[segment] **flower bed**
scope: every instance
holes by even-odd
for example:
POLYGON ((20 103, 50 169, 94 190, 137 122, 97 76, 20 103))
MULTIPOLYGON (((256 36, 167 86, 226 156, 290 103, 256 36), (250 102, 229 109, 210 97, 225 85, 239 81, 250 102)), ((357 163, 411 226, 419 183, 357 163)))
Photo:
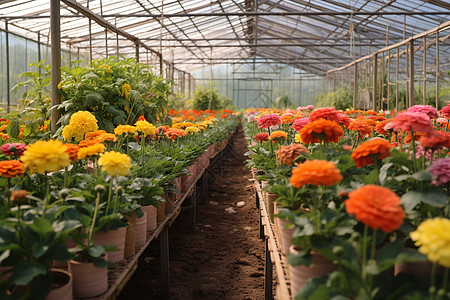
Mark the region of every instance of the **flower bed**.
MULTIPOLYGON (((448 176, 450 137, 448 130, 450 105, 442 108, 440 118, 437 110, 429 106, 417 105, 405 112, 339 111, 332 108, 321 108, 314 110, 310 107, 284 111, 270 109, 248 110, 245 115, 247 121, 245 126, 249 147, 248 167, 253 168, 258 180, 267 180, 270 184, 264 189, 278 196, 276 203, 277 217, 283 219, 287 228, 294 227, 291 243, 296 249, 295 254, 288 255, 288 261, 293 266, 310 266, 304 270, 314 270, 318 255, 329 261, 332 271, 317 273, 291 294, 298 299, 329 299, 335 296, 366 299, 384 299, 390 295, 395 295, 396 299, 407 297, 447 297, 448 271, 440 271, 436 266, 448 267, 447 254, 450 250, 445 231, 449 218, 448 205, 449 195, 448 176), (406 272, 410 267, 419 262, 430 262, 430 271, 425 279, 406 272)), ((281 232, 284 228, 278 228, 274 232, 281 232)), ((291 271, 291 276, 295 275, 296 271, 291 271)))

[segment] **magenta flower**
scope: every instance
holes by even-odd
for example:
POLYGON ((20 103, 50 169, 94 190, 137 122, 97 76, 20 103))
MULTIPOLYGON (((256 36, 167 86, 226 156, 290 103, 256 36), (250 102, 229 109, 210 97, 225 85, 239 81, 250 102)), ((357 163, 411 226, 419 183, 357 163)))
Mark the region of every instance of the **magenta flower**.
POLYGON ((257 120, 258 128, 267 128, 271 126, 281 125, 281 119, 279 115, 277 114, 267 114, 260 116, 257 120))
POLYGON ((0 149, 3 153, 4 155, 8 156, 12 156, 17 155, 15 156, 20 157, 26 149, 26 145, 22 143, 8 143, 1 146, 0 149))
POLYGON ((450 182, 450 158, 443 158, 439 159, 436 159, 433 163, 428 169, 433 175, 433 179, 432 183, 436 186, 450 182))
POLYGON ((291 126, 294 130, 299 131, 307 124, 309 123, 309 118, 299 118, 301 119, 296 119, 292 125, 291 126))
POLYGON ((436 109, 428 105, 416 105, 409 107, 407 110, 407 112, 417 112, 424 113, 428 115, 430 119, 434 119, 438 118, 438 113, 436 109))
POLYGON ((418 112, 404 112, 398 114, 393 120, 392 122, 386 125, 385 128, 386 130, 387 125, 396 131, 401 130, 405 132, 412 132, 410 131, 417 132, 428 133, 434 130, 430 119, 428 115, 424 113, 418 112))

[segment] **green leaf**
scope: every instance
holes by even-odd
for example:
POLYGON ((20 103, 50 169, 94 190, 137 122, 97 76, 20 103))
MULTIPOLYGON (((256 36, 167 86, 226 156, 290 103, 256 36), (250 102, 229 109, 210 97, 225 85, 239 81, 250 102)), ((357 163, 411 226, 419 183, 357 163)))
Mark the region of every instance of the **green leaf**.
POLYGON ((47 269, 42 265, 37 263, 29 262, 19 262, 14 268, 10 280, 12 284, 22 285, 26 285, 33 280, 36 276, 43 275, 47 273, 47 269))
POLYGON ((54 230, 53 229, 52 225, 49 220, 48 220, 44 217, 36 217, 31 225, 29 225, 30 229, 31 229, 41 235, 45 235, 45 234, 50 232, 54 230))
POLYGON ((20 132, 20 128, 19 123, 17 120, 11 120, 9 124, 7 126, 7 132, 10 137, 17 138, 20 132))
POLYGON ((302 265, 309 266, 312 264, 312 255, 308 253, 308 254, 305 255, 304 253, 300 252, 296 255, 292 254, 288 256, 288 263, 294 266, 298 266, 302 265))
POLYGON ((363 180, 365 184, 375 184, 377 182, 379 173, 378 175, 379 170, 377 169, 375 169, 367 175, 363 176, 363 180))
POLYGON ((48 249, 48 246, 45 246, 40 244, 35 243, 32 247, 32 252, 34 257, 39 258, 43 255, 45 254, 48 249))
POLYGON ((103 246, 95 245, 91 247, 90 246, 88 252, 91 257, 95 257, 98 258, 105 254, 105 250, 103 246))
POLYGON ((411 211, 414 207, 420 203, 425 203, 431 206, 436 207, 440 207, 446 204, 447 200, 447 196, 443 191, 437 190, 425 192, 410 191, 405 194, 401 197, 402 204, 404 205, 406 211, 411 211))

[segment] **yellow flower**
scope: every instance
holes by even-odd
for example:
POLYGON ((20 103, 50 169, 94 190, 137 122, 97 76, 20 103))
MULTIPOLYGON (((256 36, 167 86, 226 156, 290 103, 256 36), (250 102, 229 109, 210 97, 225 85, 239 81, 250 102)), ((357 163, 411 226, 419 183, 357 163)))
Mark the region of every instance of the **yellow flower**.
POLYGON ((98 165, 101 166, 102 170, 106 172, 108 175, 113 176, 118 175, 125 176, 130 174, 130 170, 132 165, 130 157, 125 154, 113 151, 111 151, 100 155, 100 157, 98 161, 98 165))
POLYGON ((152 124, 146 121, 137 121, 135 124, 136 129, 137 131, 142 133, 145 136, 150 135, 154 135, 156 131, 156 127, 152 124))
POLYGON ((187 133, 195 133, 199 131, 200 131, 200 129, 194 126, 188 126, 190 127, 186 127, 185 130, 187 133))
POLYGON ((201 127, 207 128, 209 124, 208 121, 204 121, 200 123, 199 122, 198 126, 203 126, 201 127))
POLYGON ((303 142, 301 138, 300 134, 296 133, 298 134, 295 134, 295 142, 298 143, 302 143, 303 142))
POLYGON ((65 126, 63 130, 63 138, 70 142, 73 137, 77 141, 81 141, 83 138, 85 133, 98 130, 97 120, 94 115, 87 111, 78 111, 71 116, 68 127, 70 126, 67 130, 65 126), (64 134, 64 129, 67 131, 64 134), (67 135, 68 139, 65 139, 67 135))
POLYGON ((126 97, 125 98, 129 101, 130 99, 130 93, 132 89, 130 85, 126 83, 124 83, 122 87, 122 95, 126 97))
POLYGON ((102 65, 101 68, 104 68, 106 73, 111 73, 112 71, 111 72, 111 67, 108 65, 102 65))
POLYGON ((129 133, 133 134, 136 133, 136 127, 129 125, 119 125, 115 128, 114 132, 116 135, 120 135, 124 134, 129 133))
POLYGON ((27 149, 20 158, 24 165, 24 166, 29 168, 31 174, 34 174, 35 172, 43 174, 47 172, 53 172, 58 171, 64 167, 68 166, 70 163, 69 154, 65 153, 66 148, 62 142, 58 140, 51 140, 47 141, 37 141, 31 145, 28 146, 27 149))
POLYGON ((78 159, 84 159, 88 157, 89 156, 94 156, 104 152, 105 148, 105 145, 101 143, 99 143, 91 146, 80 148, 77 155, 78 155, 78 159))
POLYGON ((57 89, 61 90, 63 84, 62 80, 57 86, 57 89))
POLYGON ((198 128, 202 130, 203 130, 207 129, 203 126, 202 125, 198 125, 198 128))
POLYGON ((419 248, 419 252, 427 256, 429 261, 436 263, 436 262, 447 268, 450 268, 450 235, 448 234, 450 231, 450 220, 443 218, 435 218, 433 219, 427 219, 418 226, 417 230, 410 233, 411 238, 419 248))

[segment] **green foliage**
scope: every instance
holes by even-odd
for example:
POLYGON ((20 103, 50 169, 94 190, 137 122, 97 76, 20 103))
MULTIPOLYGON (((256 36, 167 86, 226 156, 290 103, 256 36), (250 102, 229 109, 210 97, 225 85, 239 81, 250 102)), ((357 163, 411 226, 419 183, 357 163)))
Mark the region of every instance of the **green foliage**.
POLYGON ((213 89, 209 89, 200 85, 195 92, 193 103, 193 108, 197 110, 208 110, 206 109, 216 110, 224 108, 229 106, 231 99, 225 97, 219 94, 217 90, 213 89))
POLYGON ((92 68, 78 67, 62 67, 62 81, 59 86, 63 102, 58 107, 63 116, 59 122, 63 125, 67 125, 72 114, 81 110, 89 111, 94 114, 99 123, 99 127, 111 133, 118 124, 134 124, 142 114, 149 122, 156 123, 158 116, 164 124, 170 120, 167 114, 166 108, 171 91, 172 83, 154 74, 149 66, 136 62, 134 58, 118 60, 114 57, 108 57, 97 61, 93 61, 92 68))
POLYGON ((274 108, 281 109, 293 108, 294 106, 294 105, 290 100, 288 96, 281 96, 276 99, 275 100, 271 106, 274 108))
POLYGON ((314 98, 314 107, 334 107, 335 109, 342 110, 352 107, 353 103, 353 94, 347 90, 343 89, 339 89, 334 92, 319 95, 314 98))

